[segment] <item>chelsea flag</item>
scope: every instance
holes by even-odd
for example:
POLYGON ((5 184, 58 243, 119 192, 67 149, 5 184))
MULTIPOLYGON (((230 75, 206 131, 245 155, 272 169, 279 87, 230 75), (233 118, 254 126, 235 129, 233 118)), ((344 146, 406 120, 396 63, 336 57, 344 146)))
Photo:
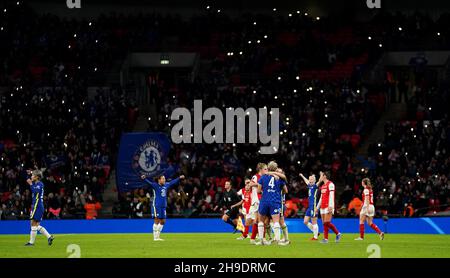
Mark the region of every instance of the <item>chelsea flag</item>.
POLYGON ((140 176, 145 175, 150 178, 164 172, 169 166, 167 163, 167 156, 170 149, 170 142, 166 134, 157 132, 152 133, 124 133, 121 138, 117 163, 117 168, 116 177, 117 187, 120 192, 129 191, 144 186, 140 176))

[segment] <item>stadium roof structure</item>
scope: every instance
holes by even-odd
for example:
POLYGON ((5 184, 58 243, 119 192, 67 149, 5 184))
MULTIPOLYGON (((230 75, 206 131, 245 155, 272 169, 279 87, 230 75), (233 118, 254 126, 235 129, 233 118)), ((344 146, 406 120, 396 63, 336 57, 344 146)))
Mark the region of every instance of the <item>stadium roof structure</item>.
POLYGON ((167 53, 161 52, 135 52, 128 55, 127 59, 128 66, 133 67, 147 68, 172 67, 180 68, 193 67, 198 54, 194 53, 176 52, 171 52, 167 53))
MULTIPOLYGON (((438 13, 445 11, 450 11, 450 1, 442 0, 432 0, 428 1, 414 0, 399 0, 393 1, 381 0, 381 9, 369 9, 365 0, 304 0, 300 1, 296 0, 286 0, 277 2, 260 0, 235 0, 231 1, 223 0, 206 1, 186 0, 80 0, 82 5, 81 9, 91 6, 114 7, 131 7, 133 6, 145 8, 141 11, 145 13, 147 9, 152 10, 164 9, 168 11, 175 12, 178 10, 195 9, 205 9, 208 4, 213 9, 219 9, 229 12, 257 12, 255 13, 272 12, 275 7, 277 12, 297 10, 306 11, 321 16, 329 14, 360 14, 369 15, 378 11, 414 11, 438 13)), ((61 10, 66 8, 66 1, 56 0, 26 0, 36 8, 40 6, 43 9, 49 7, 56 8, 61 10)), ((72 9, 72 13, 76 13, 76 9, 72 9)), ((125 12, 118 9, 117 12, 125 12)))

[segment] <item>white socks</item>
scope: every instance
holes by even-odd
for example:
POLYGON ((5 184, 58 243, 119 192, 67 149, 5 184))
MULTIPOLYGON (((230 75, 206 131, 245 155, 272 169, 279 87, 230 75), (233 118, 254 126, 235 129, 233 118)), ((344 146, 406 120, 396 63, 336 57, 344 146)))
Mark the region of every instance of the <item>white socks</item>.
POLYGON ((153 233, 154 239, 159 239, 160 237, 160 235, 164 225, 160 224, 153 224, 153 233))
POLYGON ((285 225, 281 227, 283 234, 285 240, 289 240, 288 235, 288 228, 286 224, 283 224, 285 225))
POLYGON ((32 226, 31 228, 30 235, 30 239, 29 243, 34 244, 36 238, 38 227, 36 226, 32 226))
POLYGON ((153 233, 154 239, 157 239, 158 237, 158 224, 153 224, 153 233))
POLYGON ((274 240, 276 241, 280 241, 281 235, 281 228, 279 222, 275 222, 277 223, 274 223, 273 227, 275 236, 274 240))
POLYGON ((264 224, 263 222, 259 222, 258 225, 258 238, 262 241, 264 237, 264 224))
POLYGON ((318 224, 314 224, 312 225, 313 227, 313 236, 316 240, 318 238, 318 234, 319 230, 318 224))
POLYGON ((51 237, 51 236, 45 228, 41 226, 37 226, 37 231, 38 231, 46 237, 47 239, 51 237))
POLYGON ((164 225, 160 224, 158 226, 158 238, 159 238, 163 228, 163 226, 164 225))
POLYGON ((41 226, 31 226, 30 236, 30 240, 29 243, 34 244, 36 239, 37 233, 39 232, 44 235, 47 239, 51 237, 51 236, 45 228, 41 226))
POLYGON ((305 225, 311 230, 312 233, 313 231, 313 237, 317 239, 318 237, 318 233, 319 229, 317 224, 313 224, 309 222, 305 225))

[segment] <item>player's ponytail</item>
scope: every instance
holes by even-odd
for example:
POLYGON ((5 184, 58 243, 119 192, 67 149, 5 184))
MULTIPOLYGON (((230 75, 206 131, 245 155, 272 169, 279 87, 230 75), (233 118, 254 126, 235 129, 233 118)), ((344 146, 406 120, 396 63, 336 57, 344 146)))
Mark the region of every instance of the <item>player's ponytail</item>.
POLYGON ((278 164, 274 161, 270 161, 267 166, 269 171, 276 171, 278 167, 278 164))
POLYGON ((372 186, 371 182, 369 178, 365 178, 361 181, 363 181, 363 184, 367 185, 365 186, 368 187, 370 190, 372 187, 372 186))

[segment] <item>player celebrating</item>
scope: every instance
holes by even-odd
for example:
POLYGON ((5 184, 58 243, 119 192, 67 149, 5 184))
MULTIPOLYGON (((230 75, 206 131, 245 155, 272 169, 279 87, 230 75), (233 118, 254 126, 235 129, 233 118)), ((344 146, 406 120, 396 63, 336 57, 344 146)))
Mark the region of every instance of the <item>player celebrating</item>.
POLYGON ((362 181, 362 185, 364 188, 362 196, 363 206, 360 212, 360 220, 359 224, 360 236, 354 240, 364 240, 364 229, 365 221, 367 220, 368 225, 377 232, 377 233, 382 241, 384 238, 384 233, 380 231, 377 225, 373 223, 373 219, 375 214, 375 209, 373 203, 373 194, 371 182, 369 178, 364 178, 362 181))
MULTIPOLYGON (((283 180, 283 186, 281 194, 281 205, 280 220, 280 224, 283 235, 283 237, 282 241, 288 244, 290 244, 290 243, 287 224, 285 222, 284 212, 286 211, 285 201, 285 197, 288 192, 287 185, 283 180)), ((284 171, 280 168, 279 168, 275 171, 281 174, 284 174, 284 171)))
POLYGON ((280 217, 281 205, 281 199, 282 189, 284 185, 281 179, 286 180, 286 175, 275 172, 278 167, 277 162, 271 161, 268 165, 269 172, 261 177, 259 181, 258 191, 263 193, 260 202, 259 208, 259 212, 258 235, 260 240, 256 245, 264 245, 263 236, 264 238, 264 222, 269 214, 274 223, 274 238, 275 242, 279 245, 286 245, 289 243, 280 241, 281 235, 280 217))
POLYGON ((252 178, 252 191, 251 198, 252 204, 249 211, 249 216, 246 220, 246 226, 248 221, 248 226, 252 225, 252 232, 250 240, 250 244, 255 244, 255 240, 258 233, 258 224, 259 220, 258 217, 259 203, 262 195, 258 193, 258 183, 261 176, 267 173, 268 169, 267 168, 267 164, 263 163, 257 163, 257 173, 252 178))
POLYGON ((214 209, 215 212, 219 208, 225 207, 226 209, 222 218, 223 221, 233 226, 235 233, 238 229, 239 212, 239 208, 244 201, 238 196, 237 192, 233 189, 230 181, 225 181, 225 190, 220 200, 218 205, 214 209))
POLYGON ((320 208, 320 211, 323 223, 324 229, 324 238, 320 243, 328 243, 328 234, 330 227, 336 235, 336 242, 339 242, 342 236, 342 235, 337 229, 331 222, 335 209, 335 187, 334 183, 329 180, 330 175, 328 171, 326 172, 320 172, 320 176, 318 184, 322 182, 325 184, 321 186, 321 196, 317 206, 316 210, 320 208))
MULTIPOLYGON (((281 198, 280 218, 280 225, 283 235, 283 240, 281 240, 287 244, 290 244, 288 233, 287 225, 285 224, 284 213, 286 211, 285 202, 285 193, 286 195, 288 191, 287 189, 286 180, 282 180, 280 181, 282 189, 282 190, 280 198, 281 198)), ((271 217, 271 215, 266 215, 264 222, 264 235, 267 240, 267 242, 271 242, 272 240, 272 232, 274 229, 274 223, 271 217)), ((281 168, 277 168, 276 172, 282 174, 284 177, 284 172, 281 168)))
POLYGON ((147 187, 152 188, 153 192, 153 200, 151 208, 151 213, 154 220, 153 229, 153 233, 154 241, 164 241, 160 237, 160 235, 166 220, 167 197, 167 193, 170 188, 177 184, 180 180, 186 177, 183 175, 166 183, 166 179, 164 175, 159 175, 157 178, 157 182, 153 182, 147 179, 145 175, 141 175, 141 179, 147 183, 147 187))
POLYGON ((241 189, 237 192, 238 196, 242 196, 241 197, 243 201, 242 208, 243 214, 245 217, 245 229, 242 235, 238 238, 236 239, 241 240, 247 238, 251 222, 250 208, 252 203, 251 196, 252 188, 251 183, 252 185, 251 180, 247 178, 246 180, 245 178, 245 187, 241 189))
POLYGON ((30 216, 31 224, 30 241, 24 245, 29 246, 33 246, 36 238, 37 232, 39 232, 48 238, 48 245, 52 245, 54 238, 44 227, 40 226, 40 221, 41 223, 43 217, 44 211, 43 197, 44 193, 44 185, 41 180, 42 178, 42 174, 40 170, 35 170, 31 172, 31 178, 27 178, 27 182, 30 186, 32 194, 32 210, 30 216))
POLYGON ((306 211, 304 219, 304 223, 313 233, 313 238, 310 240, 318 240, 319 230, 318 226, 317 221, 316 207, 318 203, 318 187, 316 183, 316 179, 315 175, 310 175, 308 180, 301 172, 300 176, 306 184, 308 189, 308 207, 306 211))

